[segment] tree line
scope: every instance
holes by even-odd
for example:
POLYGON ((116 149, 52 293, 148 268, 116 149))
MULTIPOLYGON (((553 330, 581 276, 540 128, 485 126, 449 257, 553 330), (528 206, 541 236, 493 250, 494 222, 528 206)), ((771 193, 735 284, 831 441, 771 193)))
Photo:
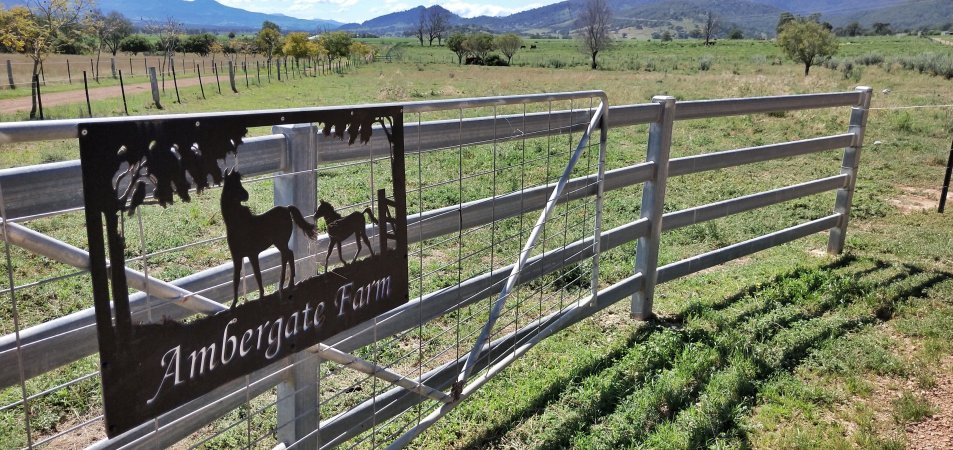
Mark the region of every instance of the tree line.
MULTIPOLYGON (((315 37, 305 32, 283 33, 277 24, 266 20, 257 34, 237 36, 234 32, 222 37, 210 33, 187 33, 182 24, 171 18, 161 22, 148 22, 136 27, 131 20, 117 12, 104 13, 94 7, 93 0, 31 0, 26 6, 0 7, 0 51, 23 54, 33 60, 32 74, 35 79, 41 73, 44 60, 51 54, 95 54, 98 61, 104 50, 114 56, 121 51, 135 55, 141 53, 157 53, 163 55, 160 69, 164 71, 176 53, 193 53, 201 56, 220 55, 231 58, 237 55, 259 54, 265 56, 270 64, 275 57, 289 57, 298 60, 309 58, 327 60, 329 66, 335 59, 353 57, 372 59, 375 52, 373 47, 354 40, 348 32, 324 32, 315 37)), ((37 117, 36 91, 32 86, 33 106, 29 117, 37 117)), ((97 81, 99 73, 93 73, 97 81)))

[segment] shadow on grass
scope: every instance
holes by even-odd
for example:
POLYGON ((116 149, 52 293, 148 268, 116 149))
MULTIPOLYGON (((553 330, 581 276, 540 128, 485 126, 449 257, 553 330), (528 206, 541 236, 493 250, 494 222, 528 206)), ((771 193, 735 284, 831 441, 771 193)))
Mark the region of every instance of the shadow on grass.
POLYGON ((691 427, 685 430, 684 442, 690 447, 705 445, 719 435, 731 435, 742 448, 748 447, 748 440, 745 432, 736 422, 737 417, 730 413, 746 406, 752 406, 759 393, 758 389, 768 380, 781 373, 795 369, 816 349, 835 341, 854 330, 890 319, 898 306, 919 298, 924 298, 929 290, 942 282, 953 279, 953 273, 928 270, 908 264, 893 264, 882 261, 873 261, 873 267, 864 270, 850 271, 848 266, 848 276, 860 287, 853 297, 854 302, 842 303, 836 298, 826 303, 812 314, 806 314, 798 320, 786 321, 771 340, 781 345, 766 345, 760 354, 754 352, 750 356, 757 368, 755 377, 738 389, 745 389, 735 393, 737 400, 725 405, 716 419, 707 423, 719 423, 714 427, 691 427), (865 313, 853 314, 845 312, 852 306, 865 300, 871 303, 865 313), (895 274, 883 280, 875 281, 866 279, 881 270, 899 270, 895 274))
POLYGON ((632 331, 626 340, 625 344, 602 357, 595 359, 573 371, 566 383, 553 383, 545 389, 536 392, 531 402, 508 417, 506 421, 487 429, 460 448, 477 450, 485 448, 494 440, 501 436, 519 422, 545 409, 548 404, 559 398, 565 388, 578 380, 583 379, 598 373, 613 365, 629 348, 646 339, 657 329, 650 324, 632 331))
MULTIPOLYGON (((725 344, 719 337, 743 325, 754 323, 777 311, 778 320, 770 320, 758 339, 791 338, 792 342, 779 342, 777 352, 767 360, 756 361, 758 367, 756 379, 745 385, 757 385, 780 372, 796 367, 815 348, 861 326, 889 319, 898 305, 916 298, 923 297, 930 288, 953 277, 953 273, 931 271, 907 264, 895 264, 885 261, 861 259, 848 255, 820 267, 802 268, 774 277, 771 281, 752 286, 722 300, 712 303, 695 302, 673 317, 652 319, 630 335, 624 346, 575 370, 569 379, 578 380, 599 375, 609 369, 632 347, 644 342, 655 333, 665 329, 681 330, 686 320, 721 311, 743 300, 750 300, 765 292, 814 273, 842 273, 858 288, 890 293, 879 298, 868 313, 844 320, 820 321, 833 311, 845 309, 860 298, 843 299, 833 296, 806 311, 793 309, 791 314, 785 316, 779 309, 796 303, 797 299, 782 303, 768 302, 762 307, 747 311, 707 333, 683 333, 683 345, 689 342, 702 342, 715 347, 726 356, 738 349, 725 344), (871 280, 877 273, 889 270, 900 270, 884 280, 871 280), (812 324, 817 326, 800 336, 794 324, 812 324)), ((573 418, 573 422, 558 425, 567 432, 555 432, 552 439, 543 442, 539 448, 562 448, 568 445, 575 433, 587 433, 591 426, 614 412, 619 403, 628 396, 639 395, 640 386, 613 386, 609 391, 588 399, 589 404, 575 406, 585 412, 573 418)), ((461 446, 469 450, 503 444, 500 440, 507 432, 532 416, 541 414, 553 403, 558 401, 574 383, 554 383, 546 389, 534 392, 532 401, 497 425, 482 432, 461 446)), ((719 434, 735 435, 742 443, 746 441, 745 432, 736 428, 733 418, 727 417, 718 428, 698 430, 704 436, 692 434, 691 442, 702 442, 719 434)), ((664 412, 664 420, 671 420, 699 399, 700 388, 687 403, 664 412)), ((739 401, 730 406, 734 408, 753 403, 757 390, 739 393, 739 401)), ((651 429, 635 430, 630 436, 637 439, 651 433, 661 422, 651 429)), ((663 364, 648 369, 656 373, 664 368, 663 364)))

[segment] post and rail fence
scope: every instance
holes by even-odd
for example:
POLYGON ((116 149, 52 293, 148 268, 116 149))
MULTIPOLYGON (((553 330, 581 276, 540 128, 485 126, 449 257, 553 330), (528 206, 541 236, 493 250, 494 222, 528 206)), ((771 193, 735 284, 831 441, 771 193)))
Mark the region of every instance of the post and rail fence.
MULTIPOLYGON (((411 277, 408 302, 321 342, 222 385, 178 408, 111 438, 102 435, 103 416, 96 405, 61 429, 40 429, 30 423, 49 396, 82 387, 98 396, 96 317, 88 294, 90 256, 61 225, 83 223, 82 169, 78 160, 0 170, 0 206, 7 272, 3 310, 14 314, 0 325, 0 391, 16 399, 0 407, 0 412, 23 424, 6 442, 28 448, 51 446, 76 433, 94 434, 91 448, 163 448, 184 441, 193 446, 228 436, 232 445, 294 448, 403 447, 540 341, 624 299, 634 319, 652 318, 655 286, 816 233, 829 232, 828 253, 844 250, 872 89, 863 86, 851 92, 691 101, 660 96, 645 104, 611 106, 605 93, 594 91, 400 103, 406 159, 408 257, 411 277), (787 111, 850 107, 849 128, 843 133, 671 158, 673 132, 681 121, 787 111), (676 177, 843 148, 842 165, 830 176, 689 208, 666 211, 666 182, 676 177), (665 232, 827 192, 837 193, 833 209, 803 223, 660 266, 659 249, 665 232), (605 160, 615 149, 613 136, 648 128, 647 153, 615 168, 605 160), (608 281, 600 275, 600 256, 635 249, 628 276, 608 281), (606 217, 604 198, 635 195, 642 199, 635 218, 606 217), (77 299, 69 311, 56 316, 30 304, 42 295, 61 296, 71 289, 77 299), (31 264, 50 268, 41 274, 24 268, 31 264)), ((291 123, 294 115, 322 108, 266 111, 290 122, 259 131, 242 141, 237 158, 252 195, 253 209, 292 204, 308 214, 320 199, 333 198, 350 210, 388 211, 380 190, 391 162, 387 141, 376 131, 365 145, 350 145, 310 123, 291 123)), ((181 235, 160 227, 176 214, 141 207, 124 222, 130 249, 140 246, 125 262, 132 321, 144 323, 195 318, 224 311, 232 297, 232 264, 217 264, 225 237, 215 217, 217 204, 197 194, 181 235), (157 227, 157 237, 145 234, 143 223, 157 227)), ((0 144, 79 139, 86 124, 181 120, 200 122, 217 117, 243 118, 261 111, 0 124, 0 144)), ((343 261, 330 251, 327 233, 312 241, 292 239, 298 273, 316 273, 326 249, 332 265, 343 261)), ((272 248, 260 257, 264 283, 273 287, 279 280, 280 254, 272 248)), ((379 252, 386 241, 387 226, 368 225, 367 232, 379 252)), ((240 281, 242 292, 255 290, 247 266, 240 281)), ((361 252, 353 244, 345 246, 344 261, 361 252)))

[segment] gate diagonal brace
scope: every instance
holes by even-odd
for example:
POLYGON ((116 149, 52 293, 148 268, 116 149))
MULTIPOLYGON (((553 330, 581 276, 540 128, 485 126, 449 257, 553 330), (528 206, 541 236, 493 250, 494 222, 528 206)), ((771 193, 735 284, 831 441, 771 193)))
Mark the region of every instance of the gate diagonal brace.
POLYGON ((353 355, 333 348, 324 344, 319 344, 311 349, 319 357, 339 364, 346 368, 360 372, 399 386, 419 395, 447 404, 452 402, 453 398, 442 391, 425 385, 419 382, 387 369, 376 364, 353 355))
MULTIPOLYGON (((451 391, 454 400, 459 400, 464 390, 465 384, 472 372, 481 350, 488 341, 492 329, 499 317, 505 303, 516 286, 517 282, 542 229, 553 211, 567 184, 571 177, 573 169, 580 158, 597 126, 605 126, 608 103, 607 99, 603 98, 569 160, 559 180, 551 193, 546 205, 535 224, 497 299, 490 310, 490 314, 469 354, 451 391)), ((601 235, 601 207, 602 199, 600 195, 596 200, 596 226, 594 231, 593 280, 598 280, 598 245, 601 235)), ((600 147, 598 190, 603 191, 605 141, 601 138, 600 147)), ((587 303, 593 306, 598 294, 598 284, 593 282, 593 292, 587 303)), ((604 139, 606 133, 604 127, 601 134, 604 139)))

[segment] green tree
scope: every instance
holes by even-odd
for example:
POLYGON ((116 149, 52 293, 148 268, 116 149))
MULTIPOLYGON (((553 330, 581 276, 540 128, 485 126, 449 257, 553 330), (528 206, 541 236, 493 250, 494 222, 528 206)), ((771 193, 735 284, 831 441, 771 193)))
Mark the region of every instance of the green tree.
MULTIPOLYGON (((80 38, 74 34, 79 30, 79 25, 85 21, 90 6, 87 0, 34 0, 29 3, 30 8, 15 7, 8 11, 4 11, 2 17, 3 29, 0 33, 5 46, 30 57, 33 62, 32 76, 38 76, 46 57, 57 50, 59 44, 80 38)), ((36 117, 37 109, 35 86, 31 87, 32 97, 31 119, 36 117)))
POLYGON ((463 60, 469 53, 469 51, 466 46, 467 37, 464 33, 456 32, 447 38, 446 43, 448 48, 458 56, 458 64, 462 64, 463 60))
POLYGON ((210 33, 202 33, 200 34, 190 35, 182 40, 181 47, 183 52, 193 53, 203 57, 208 56, 211 51, 212 45, 217 42, 216 36, 210 33))
POLYGON ((791 21, 784 25, 777 39, 778 44, 786 55, 794 61, 804 64, 805 68, 804 75, 808 75, 811 66, 819 64, 836 54, 838 47, 838 42, 836 36, 821 24, 811 20, 798 19, 791 21))
POLYGON ((134 34, 123 39, 120 43, 120 50, 126 52, 136 55, 141 52, 142 53, 153 51, 155 48, 148 38, 142 35, 134 34))
POLYGON ((309 40, 309 34, 304 32, 293 32, 288 34, 285 38, 282 50, 284 54, 295 59, 296 62, 303 58, 307 58, 313 54, 315 44, 309 40))
POLYGON ((264 21, 261 29, 257 35, 255 42, 259 52, 265 55, 269 65, 271 64, 275 51, 281 47, 282 39, 278 26, 269 21, 264 21))
POLYGON ((780 14, 778 22, 776 26, 776 34, 780 34, 784 26, 789 22, 797 20, 797 17, 793 14, 789 12, 784 12, 780 14))
POLYGON ((334 59, 348 57, 352 41, 351 33, 340 31, 323 33, 320 37, 318 44, 325 50, 329 66, 334 59))
POLYGON ((876 22, 872 24, 873 33, 876 35, 889 35, 894 34, 890 27, 890 23, 876 22))
POLYGON ((487 55, 495 49, 495 42, 493 36, 488 33, 475 33, 468 36, 464 44, 469 54, 473 55, 478 61, 479 64, 483 64, 486 59, 487 55))
POLYGON ((517 35, 513 33, 510 33, 501 35, 496 38, 496 46, 507 58, 507 64, 511 63, 511 59, 523 45, 523 40, 517 35))
POLYGON ((847 25, 844 29, 844 35, 852 37, 857 36, 865 35, 865 31, 861 25, 857 21, 853 21, 847 25))
POLYGON ((374 47, 365 43, 356 41, 351 44, 349 51, 350 56, 356 56, 362 58, 365 63, 369 63, 372 62, 377 51, 374 47))
POLYGON ((105 18, 106 25, 106 29, 101 41, 111 53, 114 57, 118 53, 122 40, 131 35, 134 29, 131 21, 119 12, 113 11, 108 14, 105 18))

